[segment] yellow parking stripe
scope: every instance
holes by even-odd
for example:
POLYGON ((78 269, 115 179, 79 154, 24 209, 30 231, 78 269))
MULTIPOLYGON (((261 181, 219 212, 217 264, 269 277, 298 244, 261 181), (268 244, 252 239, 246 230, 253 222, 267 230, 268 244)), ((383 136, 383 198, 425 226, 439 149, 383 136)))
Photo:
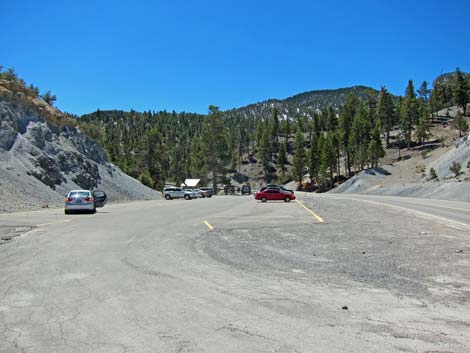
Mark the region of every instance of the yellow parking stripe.
POLYGON ((314 217, 318 222, 323 223, 324 223, 324 220, 318 215, 310 209, 307 207, 301 202, 297 200, 294 200, 302 207, 314 217))
POLYGON ((211 231, 215 229, 214 228, 211 224, 206 221, 203 221, 203 222, 211 231))

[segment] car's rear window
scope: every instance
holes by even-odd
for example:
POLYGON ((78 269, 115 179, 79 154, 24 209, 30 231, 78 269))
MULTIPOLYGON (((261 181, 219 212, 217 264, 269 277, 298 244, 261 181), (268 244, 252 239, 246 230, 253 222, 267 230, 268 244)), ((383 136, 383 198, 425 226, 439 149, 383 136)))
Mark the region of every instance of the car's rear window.
POLYGON ((69 197, 89 197, 90 195, 90 193, 85 191, 82 191, 78 192, 71 192, 69 193, 69 197))

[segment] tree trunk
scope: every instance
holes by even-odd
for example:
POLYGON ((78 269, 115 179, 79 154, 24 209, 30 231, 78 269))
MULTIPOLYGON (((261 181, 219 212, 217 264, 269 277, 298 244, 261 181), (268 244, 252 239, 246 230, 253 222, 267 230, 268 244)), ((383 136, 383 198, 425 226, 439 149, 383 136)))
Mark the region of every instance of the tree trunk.
POLYGON ((214 193, 216 196, 217 194, 217 170, 213 170, 212 173, 212 182, 214 193))
POLYGON ((339 183, 340 169, 340 155, 339 150, 338 148, 337 157, 337 167, 336 171, 337 179, 337 183, 339 183))

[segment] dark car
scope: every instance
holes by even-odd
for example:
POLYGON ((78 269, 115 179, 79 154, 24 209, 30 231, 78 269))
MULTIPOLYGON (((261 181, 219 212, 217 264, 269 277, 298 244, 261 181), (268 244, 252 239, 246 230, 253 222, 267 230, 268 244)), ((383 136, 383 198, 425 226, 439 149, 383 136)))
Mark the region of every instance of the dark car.
POLYGON ((251 194, 251 186, 249 185, 243 185, 241 189, 241 194, 244 195, 246 194, 249 195, 251 194))
POLYGON ((281 190, 278 188, 270 187, 272 188, 268 188, 263 191, 258 192, 254 195, 256 200, 260 200, 263 202, 265 202, 273 200, 282 200, 286 202, 289 202, 296 199, 296 197, 291 193, 290 192, 281 190))
POLYGON ((234 195, 235 193, 235 186, 231 185, 225 185, 224 188, 224 194, 227 195, 234 195))

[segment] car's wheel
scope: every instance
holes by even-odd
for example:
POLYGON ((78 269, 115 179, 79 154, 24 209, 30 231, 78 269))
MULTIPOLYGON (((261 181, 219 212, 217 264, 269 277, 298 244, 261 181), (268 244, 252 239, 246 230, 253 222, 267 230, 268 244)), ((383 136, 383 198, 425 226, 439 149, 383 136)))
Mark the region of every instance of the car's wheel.
POLYGON ((97 211, 95 206, 94 209, 93 208, 92 212, 94 215, 97 211))
POLYGON ((188 195, 185 195, 184 198, 185 200, 189 200, 192 198, 188 195))
POLYGON ((165 199, 167 200, 171 200, 171 196, 169 195, 165 195, 165 199))
POLYGON ((212 196, 213 195, 208 195, 208 198, 211 198, 212 196))
POLYGON ((266 197, 262 197, 261 200, 263 203, 267 202, 267 198, 266 197))
POLYGON ((70 211, 68 210, 64 210, 64 212, 66 215, 70 214, 70 211))
POLYGON ((284 201, 286 202, 290 202, 292 200, 288 197, 285 197, 284 201))

